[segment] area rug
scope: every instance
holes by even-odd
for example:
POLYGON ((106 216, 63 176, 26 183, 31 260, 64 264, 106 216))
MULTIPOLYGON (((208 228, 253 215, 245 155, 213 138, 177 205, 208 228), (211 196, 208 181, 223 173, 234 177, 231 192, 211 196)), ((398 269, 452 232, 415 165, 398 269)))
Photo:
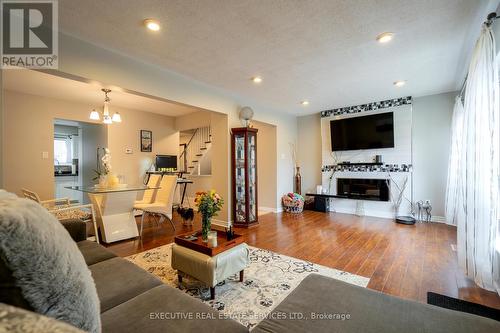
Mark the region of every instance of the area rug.
MULTIPOLYGON (((243 283, 239 282, 239 274, 237 274, 216 286, 216 299, 211 301, 209 289, 199 282, 189 277, 183 278, 183 291, 207 304, 217 310, 223 312, 225 317, 231 317, 251 329, 262 320, 309 274, 315 273, 330 277, 363 287, 367 286, 369 279, 361 276, 330 268, 256 247, 250 247, 250 266, 245 270, 243 283)), ((168 244, 126 258, 135 264, 160 278, 165 284, 178 288, 177 273, 171 266, 171 252, 172 244, 168 244)))

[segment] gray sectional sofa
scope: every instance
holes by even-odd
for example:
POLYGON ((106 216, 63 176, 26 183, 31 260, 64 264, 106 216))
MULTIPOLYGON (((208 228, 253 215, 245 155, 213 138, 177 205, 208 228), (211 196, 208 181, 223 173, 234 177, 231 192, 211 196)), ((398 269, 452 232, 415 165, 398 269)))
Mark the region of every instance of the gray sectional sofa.
MULTIPOLYGON (((466 332, 500 332, 500 323, 490 319, 444 309, 394 297, 315 274, 311 274, 261 322, 251 331, 256 333, 267 332, 466 332)), ((77 244, 91 272, 96 285, 101 307, 102 332, 248 332, 247 328, 233 320, 219 317, 219 313, 196 299, 176 289, 163 284, 159 279, 124 259, 118 257, 104 247, 85 239, 85 224, 77 221, 66 221, 64 225, 77 244), (181 314, 192 314, 188 318, 181 314)), ((2 271, 0 266, 0 277, 4 278, 2 271)), ((22 302, 13 305, 21 306, 22 302)))
MULTIPOLYGON (((219 318, 219 313, 201 302, 177 289, 165 285, 159 279, 125 259, 117 257, 113 253, 97 243, 74 237, 80 235, 82 230, 72 234, 92 274, 100 301, 102 329, 103 333, 112 332, 194 332, 198 331, 211 332, 249 332, 246 328, 234 320, 219 318), (184 318, 178 313, 193 313, 193 318, 184 318), (216 318, 208 320, 203 318, 216 318)), ((75 224, 75 220, 71 224, 75 224)))

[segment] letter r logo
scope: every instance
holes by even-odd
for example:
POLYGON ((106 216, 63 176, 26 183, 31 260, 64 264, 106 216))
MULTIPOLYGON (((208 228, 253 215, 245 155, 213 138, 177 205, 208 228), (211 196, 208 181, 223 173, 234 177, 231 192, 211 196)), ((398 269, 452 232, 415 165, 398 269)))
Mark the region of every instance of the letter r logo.
POLYGON ((14 54, 18 55, 25 54, 52 54, 54 42, 53 25, 54 21, 53 12, 54 3, 50 1, 46 2, 5 1, 2 4, 2 54, 14 54))

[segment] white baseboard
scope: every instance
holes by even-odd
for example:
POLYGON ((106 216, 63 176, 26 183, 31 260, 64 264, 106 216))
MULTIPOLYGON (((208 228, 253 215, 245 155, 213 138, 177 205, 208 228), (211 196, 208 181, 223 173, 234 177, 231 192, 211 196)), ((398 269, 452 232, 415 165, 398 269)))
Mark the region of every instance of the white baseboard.
MULTIPOLYGON (((378 217, 383 218, 394 219, 394 215, 393 213, 388 211, 370 210, 365 210, 365 212, 364 216, 378 217)), ((330 211, 333 212, 348 214, 352 215, 356 215, 356 214, 355 210, 347 208, 340 207, 340 208, 335 209, 331 207, 330 211)))
POLYGON ((282 208, 278 209, 278 208, 267 207, 261 206, 259 208, 258 206, 258 211, 267 212, 278 213, 278 212, 282 211, 282 208))
POLYGON ((226 228, 230 226, 231 221, 227 221, 215 219, 212 219, 212 225, 222 228, 226 228))
MULTIPOLYGON (((370 211, 365 211, 365 216, 378 217, 383 218, 394 219, 394 217, 393 213, 385 211, 381 211, 369 210, 370 211)), ((446 223, 447 225, 446 218, 443 216, 435 216, 435 215, 431 217, 431 222, 442 223, 446 223)), ((332 212, 336 212, 341 213, 355 215, 355 212, 350 209, 344 209, 340 208, 335 210, 331 209, 332 212)))
POLYGON ((446 220, 447 219, 443 216, 432 216, 431 218, 431 222, 443 223, 447 223, 446 220))

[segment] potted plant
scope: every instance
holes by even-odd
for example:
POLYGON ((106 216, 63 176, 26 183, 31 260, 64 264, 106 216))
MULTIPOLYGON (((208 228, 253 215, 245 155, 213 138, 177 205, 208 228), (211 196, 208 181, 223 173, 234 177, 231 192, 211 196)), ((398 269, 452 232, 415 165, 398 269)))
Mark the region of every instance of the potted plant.
POLYGON ((98 175, 92 180, 99 180, 99 187, 115 187, 119 185, 119 180, 117 176, 112 173, 111 158, 110 150, 107 148, 97 148, 97 168, 93 171, 98 175), (101 150, 103 153, 102 158, 100 152, 101 150))
POLYGON ((208 233, 211 228, 211 221, 212 217, 217 215, 217 213, 221 210, 224 203, 223 199, 213 190, 209 190, 211 191, 205 192, 206 191, 196 193, 195 203, 198 210, 198 212, 202 214, 202 238, 205 243, 208 239, 208 233))

